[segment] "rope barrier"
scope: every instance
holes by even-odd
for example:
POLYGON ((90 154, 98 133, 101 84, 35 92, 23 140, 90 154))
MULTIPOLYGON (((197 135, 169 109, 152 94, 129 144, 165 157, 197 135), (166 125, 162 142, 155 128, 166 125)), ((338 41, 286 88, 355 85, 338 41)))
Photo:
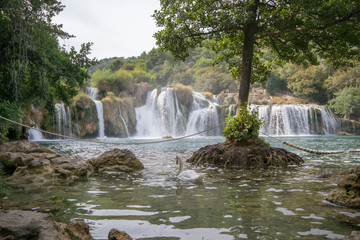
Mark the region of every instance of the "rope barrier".
POLYGON ((40 129, 37 129, 28 125, 23 124, 4 117, 0 116, 0 119, 2 119, 12 123, 15 124, 19 125, 26 128, 33 129, 40 132, 64 138, 66 138, 78 141, 84 141, 94 143, 104 144, 123 145, 142 145, 160 143, 169 142, 191 137, 194 136, 213 130, 226 124, 225 122, 216 126, 196 133, 180 137, 177 137, 166 139, 156 141, 146 142, 137 143, 137 142, 128 143, 120 142, 106 142, 93 140, 83 139, 79 138, 55 133, 40 129))
MULTIPOLYGON (((33 127, 17 122, 7 118, 0 116, 0 119, 19 125, 26 128, 32 129, 48 134, 64 138, 66 138, 78 141, 84 141, 94 143, 104 144, 123 145, 141 145, 161 143, 167 142, 174 141, 187 138, 194 136, 213 130, 226 124, 226 122, 223 123, 211 128, 192 134, 180 137, 171 138, 162 140, 146 142, 142 142, 138 143, 134 142, 130 143, 118 142, 107 142, 92 140, 83 139, 75 137, 70 136, 66 136, 64 135, 51 132, 45 130, 37 129, 33 127)), ((325 151, 317 150, 301 147, 291 143, 286 142, 272 136, 266 134, 262 132, 259 132, 262 134, 268 137, 280 142, 285 145, 289 146, 296 149, 310 153, 319 154, 336 154, 348 152, 349 153, 356 152, 360 152, 360 149, 353 149, 346 151, 325 151)))

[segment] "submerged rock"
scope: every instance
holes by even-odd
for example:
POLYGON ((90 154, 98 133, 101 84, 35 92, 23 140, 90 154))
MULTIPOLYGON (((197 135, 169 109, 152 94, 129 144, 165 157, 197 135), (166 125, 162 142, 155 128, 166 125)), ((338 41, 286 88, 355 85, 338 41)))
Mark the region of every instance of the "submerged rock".
POLYGON ((89 160, 89 162, 93 167, 95 171, 99 173, 106 172, 133 172, 142 170, 144 167, 137 157, 130 150, 124 149, 114 149, 104 153, 99 157, 95 159, 89 160))
POLYGON ((275 148, 267 146, 251 145, 241 146, 228 142, 227 142, 206 146, 193 153, 192 157, 186 161, 195 164, 208 164, 220 167, 235 169, 260 168, 269 167, 286 167, 290 165, 300 165, 304 162, 302 158, 295 154, 287 151, 287 150, 279 148, 275 148))
POLYGON ((18 141, 14 142, 4 143, 0 145, 0 162, 3 166, 3 170, 11 176, 6 178, 7 184, 13 186, 27 188, 27 189, 41 187, 48 184, 56 185, 67 182, 73 182, 82 179, 86 179, 92 172, 92 168, 85 160, 78 158, 67 158, 50 149, 41 147, 37 144, 26 141, 18 141))
POLYGON ((56 222, 51 214, 46 214, 37 212, 14 210, 8 211, 0 211, 0 239, 31 239, 46 240, 50 239, 57 240, 71 240, 76 239, 89 240, 93 239, 90 234, 88 225, 82 222, 78 222, 70 223, 69 226, 64 223, 56 222))
POLYGON ((341 174, 335 176, 335 181, 338 185, 336 189, 332 190, 328 195, 326 199, 331 202, 340 205, 353 208, 360 208, 360 167, 350 169, 350 170, 341 174))
POLYGON ((121 231, 117 229, 113 228, 114 229, 111 229, 108 235, 108 240, 133 240, 133 238, 125 232, 123 231, 121 231))

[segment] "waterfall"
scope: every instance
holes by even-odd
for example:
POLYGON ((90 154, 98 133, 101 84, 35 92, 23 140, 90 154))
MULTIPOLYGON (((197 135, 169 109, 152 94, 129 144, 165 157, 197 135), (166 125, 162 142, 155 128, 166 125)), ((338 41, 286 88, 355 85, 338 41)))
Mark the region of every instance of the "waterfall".
POLYGON ((67 136, 72 136, 71 116, 70 109, 69 107, 66 107, 66 110, 64 103, 57 103, 56 105, 55 103, 55 108, 56 112, 55 117, 55 122, 58 135, 59 134, 67 136))
POLYGON ((122 115, 120 106, 119 108, 119 114, 122 121, 124 125, 127 136, 128 138, 130 136, 128 128, 125 120, 122 115))
POLYGON ((102 101, 97 100, 98 95, 98 91, 97 88, 87 88, 87 92, 88 94, 95 104, 97 112, 98 124, 99 129, 98 138, 104 138, 106 137, 104 131, 104 123, 103 106, 101 102, 102 101))
MULTIPOLYGON (((219 120, 218 113, 216 107, 218 104, 209 101, 201 94, 197 92, 193 92, 193 104, 190 111, 189 118, 186 131, 186 135, 196 133, 207 129, 219 125, 219 120)), ((203 134, 206 135, 221 135, 219 128, 215 129, 203 134)))
POLYGON ((30 128, 28 132, 29 136, 28 134, 28 140, 31 141, 39 141, 43 140, 43 137, 41 132, 37 130, 35 130, 40 128, 38 128, 38 127, 35 129, 34 128, 30 128))
POLYGON ((185 134, 186 124, 186 119, 180 109, 176 93, 173 88, 161 88, 161 90, 155 89, 151 92, 148 93, 146 103, 144 106, 135 109, 136 113, 137 124, 136 128, 137 132, 137 136, 142 136, 140 137, 149 136, 153 137, 172 136, 177 136, 185 134))
POLYGON ((273 106, 252 106, 253 108, 257 107, 259 112, 259 117, 263 119, 264 122, 260 130, 262 133, 270 135, 302 135, 325 134, 335 134, 339 130, 339 126, 331 112, 323 107, 315 105, 271 105, 273 106))

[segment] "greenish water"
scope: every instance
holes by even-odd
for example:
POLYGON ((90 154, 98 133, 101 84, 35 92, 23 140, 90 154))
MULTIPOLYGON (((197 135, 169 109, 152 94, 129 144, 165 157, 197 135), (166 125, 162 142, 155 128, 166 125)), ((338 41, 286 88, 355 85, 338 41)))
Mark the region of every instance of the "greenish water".
MULTIPOLYGON (((205 174, 205 178, 201 184, 179 181, 175 176, 177 169, 174 159, 177 154, 185 158, 190 157, 193 152, 203 146, 224 141, 224 138, 216 137, 186 139, 167 143, 148 145, 124 146, 119 145, 116 147, 130 149, 143 163, 146 169, 142 172, 134 175, 118 174, 111 174, 66 186, 45 188, 41 191, 33 192, 13 191, 8 200, 19 202, 23 208, 53 213, 57 220, 67 222, 74 220, 84 220, 90 225, 92 234, 95 239, 107 239, 107 234, 112 227, 125 231, 136 239, 335 239, 350 235, 353 230, 360 230, 360 212, 331 204, 325 201, 325 195, 336 186, 330 179, 320 177, 325 174, 336 173, 360 165, 360 153, 350 153, 335 155, 317 155, 305 153, 289 148, 270 138, 266 138, 272 146, 285 148, 302 156, 306 163, 301 167, 282 169, 248 170, 226 170, 215 168, 196 167, 188 165, 185 166, 205 174)), ((284 137, 280 139, 305 147, 323 150, 359 149, 360 137, 346 136, 305 136, 300 137, 284 137)), ((115 147, 114 145, 104 145, 92 143, 68 141, 45 142, 39 143, 69 156, 78 156, 88 159, 98 156, 102 153, 115 147)), ((151 139, 106 139, 102 141, 136 142, 150 141, 151 139)))

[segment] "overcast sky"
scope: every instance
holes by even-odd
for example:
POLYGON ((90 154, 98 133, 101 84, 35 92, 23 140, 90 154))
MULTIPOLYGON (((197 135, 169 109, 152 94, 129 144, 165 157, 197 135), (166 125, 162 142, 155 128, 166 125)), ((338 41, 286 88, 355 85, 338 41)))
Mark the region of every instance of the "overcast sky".
POLYGON ((73 45, 78 50, 81 43, 89 42, 93 42, 92 52, 91 57, 95 57, 98 59, 114 57, 124 57, 139 56, 143 51, 147 52, 156 46, 153 35, 157 30, 155 21, 151 16, 155 10, 160 8, 159 0, 64 0, 61 1, 66 7, 59 15, 54 18, 54 22, 63 24, 63 30, 77 37, 66 41, 60 40, 60 45, 64 44, 68 47, 73 45))

